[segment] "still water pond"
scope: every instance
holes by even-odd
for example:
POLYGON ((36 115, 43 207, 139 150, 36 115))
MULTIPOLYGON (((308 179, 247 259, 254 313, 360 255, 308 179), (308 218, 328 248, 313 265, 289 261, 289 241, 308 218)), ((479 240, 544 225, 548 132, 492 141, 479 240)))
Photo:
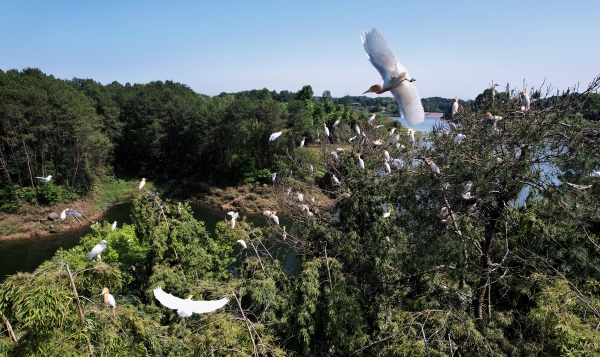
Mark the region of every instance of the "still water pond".
MULTIPOLYGON (((90 232, 91 228, 87 226, 75 231, 71 231, 67 233, 53 235, 43 238, 18 240, 14 241, 0 242, 0 283, 4 280, 6 276, 19 272, 32 272, 43 262, 53 257, 60 248, 67 250, 77 245, 81 237, 90 232)), ((218 210, 196 203, 190 203, 196 219, 204 222, 207 231, 213 234, 217 222, 222 221, 227 217, 225 211, 218 210)), ((298 262, 296 258, 296 252, 289 248, 274 243, 266 248, 277 253, 277 258, 283 263, 285 272, 294 274, 298 268, 298 262)), ((111 207, 105 213, 101 220, 109 222, 118 221, 119 225, 132 223, 130 215, 133 203, 122 203, 111 207)), ((266 223, 262 216, 258 214, 246 215, 246 221, 262 228, 266 223)), ((236 244, 234 254, 240 254, 240 249, 236 244)))

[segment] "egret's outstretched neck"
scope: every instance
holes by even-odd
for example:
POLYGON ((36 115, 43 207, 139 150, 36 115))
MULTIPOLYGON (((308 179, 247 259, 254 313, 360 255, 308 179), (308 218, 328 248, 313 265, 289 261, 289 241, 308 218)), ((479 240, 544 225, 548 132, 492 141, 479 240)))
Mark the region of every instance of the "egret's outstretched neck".
POLYGON ((363 93, 364 94, 372 92, 378 94, 380 94, 388 90, 383 90, 381 86, 377 84, 372 86, 369 89, 363 93))

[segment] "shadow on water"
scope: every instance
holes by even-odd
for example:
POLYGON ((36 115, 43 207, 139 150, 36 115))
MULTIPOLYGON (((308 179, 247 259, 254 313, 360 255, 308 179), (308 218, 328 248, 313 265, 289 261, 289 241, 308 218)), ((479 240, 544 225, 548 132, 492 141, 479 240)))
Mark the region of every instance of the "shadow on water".
MULTIPOLYGON (((0 242, 0 283, 4 280, 6 276, 21 272, 32 272, 43 262, 53 257, 60 248, 67 250, 77 245, 82 237, 91 232, 91 227, 87 226, 74 231, 38 238, 0 242)), ((293 249, 275 242, 267 242, 266 245, 270 252, 276 252, 276 258, 281 261, 285 271, 289 274, 296 274, 299 270, 299 262, 296 258, 296 253, 293 249)), ((196 219, 205 222, 206 230, 212 235, 218 222, 226 219, 226 212, 218 210, 196 203, 190 203, 196 219)), ((111 206, 100 220, 110 222, 117 221, 119 225, 132 223, 130 215, 133 205, 129 202, 111 206)), ((265 218, 258 214, 246 215, 246 221, 257 227, 266 227, 265 218)), ((234 255, 239 256, 241 251, 238 245, 235 245, 234 255)))

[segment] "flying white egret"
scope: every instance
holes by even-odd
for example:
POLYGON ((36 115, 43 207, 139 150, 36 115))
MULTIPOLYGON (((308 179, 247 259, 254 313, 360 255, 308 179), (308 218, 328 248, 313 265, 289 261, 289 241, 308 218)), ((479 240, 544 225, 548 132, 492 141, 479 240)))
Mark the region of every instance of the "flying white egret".
POLYGON ((362 94, 372 92, 379 94, 390 91, 398 103, 401 112, 401 116, 412 126, 422 123, 424 119, 424 110, 420 98, 411 78, 404 66, 402 66, 397 58, 388 46, 384 38, 376 29, 361 33, 361 39, 368 58, 381 75, 384 82, 382 86, 377 84, 372 86, 362 94))
POLYGON ((339 116, 332 126, 332 128, 334 128, 335 129, 339 124, 341 120, 341 116, 340 118, 339 116))
POLYGON ((41 179, 45 181, 47 183, 52 179, 52 175, 48 175, 47 177, 36 177, 37 179, 41 179))
POLYGON ((300 143, 299 147, 302 148, 304 147, 305 141, 305 137, 304 136, 300 142, 300 143))
POLYGON ((88 255, 88 259, 91 260, 96 257, 98 261, 101 259, 101 254, 106 248, 107 242, 106 240, 102 240, 102 241, 92 248, 88 255))
POLYGON ((457 134, 454 140, 454 145, 457 146, 466 138, 466 135, 462 134, 457 134))
POLYGON ((247 245, 245 241, 241 239, 237 240, 236 243, 237 243, 243 248, 241 249, 246 249, 247 247, 247 245))
POLYGON ((116 229, 117 225, 117 221, 114 221, 112 225, 111 230, 114 231, 116 229))
POLYGON ((273 141, 279 137, 282 133, 282 131, 278 131, 280 132, 275 132, 270 135, 269 141, 273 141))
POLYGON ((359 163, 359 167, 362 169, 366 168, 365 167, 364 161, 363 160, 360 156, 360 154, 357 154, 358 159, 359 163))
POLYGON ((390 156, 388 151, 386 150, 383 151, 384 157, 385 159, 389 161, 390 160, 390 156))
POLYGON ((459 107, 458 100, 456 97, 454 99, 453 97, 452 112, 452 118, 457 112, 459 107))
POLYGON ((68 208, 66 209, 65 209, 60 213, 60 217, 63 222, 66 219, 67 211, 70 209, 68 208))
POLYGON ((361 131, 357 123, 356 125, 355 123, 354 130, 359 136, 361 133, 361 131))
POLYGON ((395 127, 394 127, 390 129, 389 136, 392 136, 394 133, 396 129, 395 127))
POLYGON ((326 136, 329 137, 330 132, 329 131, 329 130, 326 124, 324 122, 323 125, 323 129, 326 136))
POLYGON ((138 188, 141 189, 143 188, 146 182, 146 179, 144 178, 142 178, 138 188))
POLYGON ((199 314, 212 312, 224 306, 229 302, 227 296, 219 300, 205 301, 195 301, 190 299, 194 296, 190 294, 187 299, 181 299, 163 291, 161 287, 155 287, 153 291, 155 298, 164 306, 171 309, 176 310, 179 316, 185 318, 190 317, 194 312, 199 314))
POLYGON ((102 290, 101 296, 103 296, 103 301, 105 305, 110 305, 108 306, 112 307, 113 312, 113 316, 115 314, 116 304, 115 300, 113 295, 109 293, 109 289, 105 287, 102 290))
POLYGON ((529 110, 530 108, 530 99, 527 93, 524 90, 520 92, 520 96, 522 105, 522 110, 529 110))
POLYGON ((372 124, 373 120, 376 118, 376 114, 373 114, 368 120, 367 122, 370 124, 372 124))

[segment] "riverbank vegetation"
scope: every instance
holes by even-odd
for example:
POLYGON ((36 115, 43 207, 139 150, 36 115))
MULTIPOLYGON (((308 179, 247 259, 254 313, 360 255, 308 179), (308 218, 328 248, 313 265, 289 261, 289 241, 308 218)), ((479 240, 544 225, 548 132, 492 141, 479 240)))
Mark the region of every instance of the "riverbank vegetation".
MULTIPOLYGON (((7 355, 66 355, 199 356, 203 355, 344 356, 473 356, 594 355, 600 348, 600 287, 600 188, 596 171, 600 162, 600 124, 589 119, 593 112, 587 99, 596 99, 600 77, 584 89, 546 92, 531 90, 531 109, 524 108, 516 90, 494 93, 487 89, 469 105, 463 105, 452 121, 438 123, 431 134, 411 138, 407 130, 390 121, 378 115, 371 126, 366 111, 316 98, 308 85, 292 97, 266 90, 207 97, 195 94, 185 86, 168 82, 129 86, 75 80, 63 89, 92 99, 99 131, 112 144, 110 153, 85 151, 76 170, 45 150, 45 146, 20 131, 27 114, 6 124, 15 137, 2 147, 13 163, 5 166, 5 195, 21 199, 16 191, 44 166, 69 193, 84 194, 96 175, 153 178, 169 189, 155 196, 136 188, 132 222, 113 231, 107 223, 100 224, 73 249, 59 252, 34 272, 13 275, 0 285, 0 308, 5 329, 0 336, 0 351, 7 355), (294 224, 283 227, 266 217, 267 226, 259 229, 244 221, 218 223, 213 233, 192 217, 189 205, 177 202, 186 192, 210 190, 209 181, 249 185, 242 195, 264 195, 294 224), (183 319, 156 301, 151 292, 156 285, 177 296, 209 300, 229 296, 229 304, 216 312, 183 319), (295 251, 298 270, 290 270, 274 253, 281 248, 295 251), (104 238, 109 244, 100 261, 87 259, 87 252, 104 238), (116 312, 103 304, 100 292, 106 286, 116 298, 116 312), (268 142, 271 132, 283 131, 277 140, 268 142), (329 138, 323 134, 322 123, 332 129, 329 138), (277 94, 291 100, 279 103, 277 94), (309 147, 298 147, 304 137, 309 147)), ((64 151, 72 158, 79 158, 77 145, 64 151)), ((9 71, 4 75, 26 77, 30 74, 9 71)), ((236 200, 226 188, 219 193, 236 200)))

